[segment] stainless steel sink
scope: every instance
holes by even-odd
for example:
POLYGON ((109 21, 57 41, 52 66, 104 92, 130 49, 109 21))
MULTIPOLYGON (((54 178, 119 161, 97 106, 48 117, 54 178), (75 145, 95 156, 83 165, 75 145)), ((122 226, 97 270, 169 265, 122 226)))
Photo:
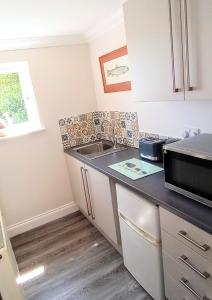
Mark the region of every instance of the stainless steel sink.
POLYGON ((112 142, 102 140, 104 141, 100 141, 84 145, 76 147, 75 147, 72 149, 80 154, 92 159, 102 156, 117 152, 121 151, 126 149, 126 146, 118 145, 117 145, 115 149, 114 146, 112 142))

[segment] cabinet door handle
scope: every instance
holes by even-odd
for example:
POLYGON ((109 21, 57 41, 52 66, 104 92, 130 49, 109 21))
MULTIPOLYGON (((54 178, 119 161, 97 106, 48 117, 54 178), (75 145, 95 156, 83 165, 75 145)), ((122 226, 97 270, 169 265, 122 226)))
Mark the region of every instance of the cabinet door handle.
POLYGON ((177 234, 186 240, 200 249, 205 252, 209 250, 210 248, 211 247, 206 244, 202 245, 201 245, 189 237, 185 231, 182 230, 178 232, 179 233, 177 234))
POLYGON ((85 184, 83 172, 86 170, 82 167, 80 167, 82 180, 83 184, 84 193, 85 197, 87 210, 88 216, 91 216, 91 213, 89 208, 87 196, 85 184))
POLYGON ((91 215, 93 220, 95 220, 94 210, 92 204, 91 197, 90 188, 89 190, 88 176, 87 178, 88 171, 89 170, 85 169, 85 173, 86 183, 88 194, 89 201, 91 209, 91 215))
POLYGON ((204 296, 203 297, 198 294, 194 289, 189 286, 189 281, 183 277, 183 278, 180 279, 180 283, 187 289, 199 300, 210 300, 208 297, 204 296))
POLYGON ((190 65, 189 48, 189 42, 188 25, 188 9, 187 0, 184 0, 184 5, 185 21, 185 36, 186 42, 185 40, 186 46, 186 64, 187 72, 186 76, 187 86, 187 91, 193 91, 194 89, 195 88, 191 86, 190 77, 190 65))
POLYGON ((168 0, 169 12, 169 20, 170 34, 171 50, 171 56, 172 72, 172 76, 173 88, 173 92, 176 93, 180 91, 180 89, 178 88, 176 88, 176 84, 175 67, 174 50, 173 33, 172 16, 172 11, 171 0, 168 0))
POLYGON ((194 266, 190 263, 188 257, 184 255, 181 255, 179 258, 180 261, 182 262, 191 269, 203 278, 206 279, 210 277, 210 274, 207 272, 202 272, 199 270, 194 266))

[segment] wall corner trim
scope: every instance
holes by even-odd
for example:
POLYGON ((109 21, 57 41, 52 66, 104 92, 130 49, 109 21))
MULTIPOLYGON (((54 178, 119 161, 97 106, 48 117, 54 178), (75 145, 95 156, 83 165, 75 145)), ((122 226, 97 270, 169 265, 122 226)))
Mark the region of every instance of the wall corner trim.
POLYGON ((101 36, 105 33, 110 32, 111 30, 124 23, 124 18, 122 9, 120 9, 108 18, 103 20, 102 22, 97 24, 98 25, 94 27, 89 30, 85 33, 85 38, 87 41, 89 43, 94 40, 101 36))
POLYGON ((67 215, 75 212, 79 210, 76 204, 73 201, 69 203, 56 208, 45 212, 41 214, 37 215, 33 217, 9 226, 7 228, 8 234, 10 238, 19 234, 23 233, 27 231, 45 224, 67 215))
POLYGON ((6 39, 0 39, 0 51, 17 50, 23 49, 44 48, 52 47, 69 46, 80 44, 83 44, 87 42, 84 37, 83 35, 61 35, 60 36, 56 36, 34 37, 28 38, 6 39))

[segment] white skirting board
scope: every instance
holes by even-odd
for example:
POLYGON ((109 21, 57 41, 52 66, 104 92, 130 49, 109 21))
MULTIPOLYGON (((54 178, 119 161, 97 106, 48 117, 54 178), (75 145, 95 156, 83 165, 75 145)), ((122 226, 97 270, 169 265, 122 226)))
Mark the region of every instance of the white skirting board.
POLYGON ((45 212, 41 214, 17 223, 13 225, 8 226, 7 229, 9 237, 12 237, 25 232, 32 229, 40 226, 57 219, 77 211, 79 210, 77 206, 74 202, 70 202, 70 203, 64 205, 51 210, 45 212))

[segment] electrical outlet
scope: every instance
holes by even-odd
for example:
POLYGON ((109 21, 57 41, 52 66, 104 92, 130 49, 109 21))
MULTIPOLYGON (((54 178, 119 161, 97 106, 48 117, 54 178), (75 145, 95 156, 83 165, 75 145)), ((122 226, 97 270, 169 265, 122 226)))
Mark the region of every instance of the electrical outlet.
POLYGON ((185 127, 183 132, 182 134, 183 138, 187 138, 196 136, 200 134, 201 132, 200 128, 193 128, 185 127))
POLYGON ((190 137, 199 135, 201 132, 200 128, 191 128, 190 131, 190 137))

